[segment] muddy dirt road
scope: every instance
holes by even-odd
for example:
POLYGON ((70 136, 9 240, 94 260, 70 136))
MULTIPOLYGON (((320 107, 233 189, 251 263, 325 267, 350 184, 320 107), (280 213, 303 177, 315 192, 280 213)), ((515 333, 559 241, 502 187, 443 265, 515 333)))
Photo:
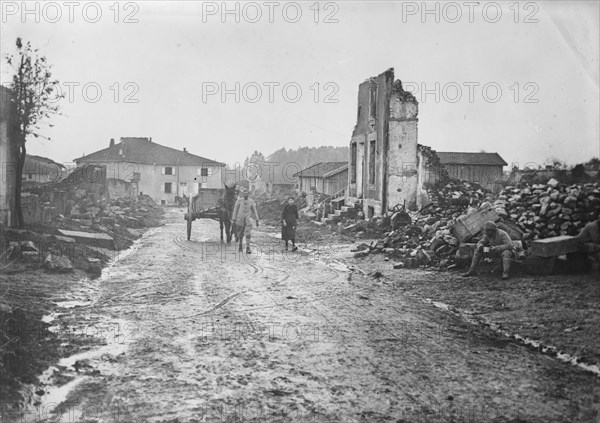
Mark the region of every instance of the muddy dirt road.
POLYGON ((285 254, 267 227, 253 236, 254 255, 238 254, 233 246, 222 246, 218 241, 218 223, 211 221, 195 221, 191 241, 186 240, 181 210, 169 210, 166 226, 147 232, 135 251, 110 268, 94 293, 87 296, 88 302, 72 307, 55 321, 59 332, 80 324, 93 329, 97 341, 88 351, 64 360, 47 374, 48 386, 38 405, 38 420, 106 422, 121 421, 162 422, 238 421, 385 422, 596 422, 600 378, 468 323, 450 313, 407 297, 356 271, 348 271, 338 259, 344 254, 316 254, 307 250, 285 254))

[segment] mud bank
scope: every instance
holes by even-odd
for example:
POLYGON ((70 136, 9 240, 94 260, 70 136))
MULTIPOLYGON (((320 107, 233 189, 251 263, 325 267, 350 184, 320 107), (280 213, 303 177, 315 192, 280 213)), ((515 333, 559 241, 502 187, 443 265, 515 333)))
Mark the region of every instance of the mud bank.
MULTIPOLYGON (((0 271, 0 285, 1 301, 4 306, 1 315, 2 339, 0 351, 0 366, 2 406, 0 411, 3 421, 40 421, 51 416, 55 407, 63 401, 71 390, 85 380, 98 374, 98 370, 85 367, 90 356, 121 353, 127 322, 89 319, 80 319, 81 312, 91 308, 100 295, 100 287, 110 275, 111 269, 119 262, 137 251, 142 238, 134 239, 137 235, 131 235, 128 250, 105 250, 79 245, 72 247, 79 253, 70 255, 74 268, 72 272, 61 274, 47 272, 40 261, 13 260, 2 264, 0 271), (88 267, 91 258, 98 269, 90 274, 88 267), (107 348, 92 350, 98 343, 105 344, 107 348)), ((30 230, 16 233, 32 240, 43 249, 43 238, 30 230)))
POLYGON ((548 355, 576 365, 597 374, 600 363, 600 340, 597 329, 600 324, 600 283, 595 274, 544 276, 536 277, 525 275, 516 275, 507 281, 502 281, 497 274, 483 274, 474 278, 463 278, 455 272, 401 269, 397 270, 391 268, 391 264, 380 257, 371 257, 366 260, 350 260, 370 274, 380 272, 384 281, 400 294, 412 296, 461 315, 476 324, 487 326, 501 335, 506 336, 548 355))

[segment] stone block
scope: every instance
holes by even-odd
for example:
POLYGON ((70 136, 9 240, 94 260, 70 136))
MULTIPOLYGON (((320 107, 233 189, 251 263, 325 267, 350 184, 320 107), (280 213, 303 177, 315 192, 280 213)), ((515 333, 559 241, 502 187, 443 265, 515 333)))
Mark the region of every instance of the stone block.
POLYGON ((543 257, 554 257, 579 251, 579 244, 577 238, 573 236, 558 236, 556 237, 537 240, 531 242, 531 252, 534 256, 543 257))
POLYGON ((88 232, 74 231, 59 229, 60 234, 74 239, 78 242, 84 244, 103 248, 114 249, 114 239, 108 235, 103 233, 92 233, 88 232))

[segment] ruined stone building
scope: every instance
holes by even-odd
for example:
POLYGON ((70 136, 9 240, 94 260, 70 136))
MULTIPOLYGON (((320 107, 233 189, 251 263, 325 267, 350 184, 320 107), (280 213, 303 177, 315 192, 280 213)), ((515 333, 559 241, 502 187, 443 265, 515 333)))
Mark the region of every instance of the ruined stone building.
POLYGON ((390 68, 379 76, 368 79, 359 85, 357 122, 350 141, 349 176, 347 203, 351 204, 357 202, 362 203, 362 209, 366 217, 381 215, 398 204, 413 208, 419 207, 426 197, 422 190, 422 174, 418 168, 423 165, 419 162, 418 135, 418 102, 410 92, 404 91, 401 81, 394 81, 394 69, 390 68))
POLYGON ((359 85, 357 120, 350 143, 348 188, 346 204, 351 205, 359 203, 365 217, 379 216, 399 205, 415 210, 427 205, 429 201, 425 187, 448 177, 478 183, 492 190, 503 177, 503 168, 507 163, 496 153, 465 153, 451 152, 437 153, 429 147, 418 144, 418 102, 412 94, 404 90, 400 80, 394 80, 394 69, 390 68, 379 76, 370 78, 359 85))

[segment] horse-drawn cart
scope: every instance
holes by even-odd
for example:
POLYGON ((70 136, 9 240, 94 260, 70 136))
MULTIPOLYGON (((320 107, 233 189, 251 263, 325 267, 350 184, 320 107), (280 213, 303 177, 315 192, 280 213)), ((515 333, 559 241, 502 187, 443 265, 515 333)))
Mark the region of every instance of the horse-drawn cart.
POLYGON ((192 226, 192 222, 197 219, 211 219, 219 221, 219 203, 222 197, 222 189, 200 188, 199 193, 188 202, 188 211, 185 213, 184 218, 187 222, 187 240, 190 240, 192 226))

